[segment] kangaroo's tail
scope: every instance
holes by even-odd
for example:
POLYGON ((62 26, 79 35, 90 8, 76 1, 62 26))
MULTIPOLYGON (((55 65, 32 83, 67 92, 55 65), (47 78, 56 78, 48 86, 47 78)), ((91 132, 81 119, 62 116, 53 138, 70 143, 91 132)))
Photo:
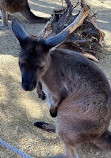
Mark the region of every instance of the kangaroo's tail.
POLYGON ((49 19, 48 18, 44 18, 36 16, 32 13, 28 4, 26 4, 28 5, 19 12, 29 21, 33 23, 46 23, 49 19))

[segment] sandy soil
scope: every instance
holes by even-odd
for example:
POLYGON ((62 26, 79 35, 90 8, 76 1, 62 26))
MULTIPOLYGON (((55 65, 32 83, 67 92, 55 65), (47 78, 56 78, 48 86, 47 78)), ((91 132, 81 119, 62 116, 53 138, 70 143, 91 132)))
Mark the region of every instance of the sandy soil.
MULTIPOLYGON (((36 158, 39 157, 43 157, 50 156, 58 154, 63 154, 64 148, 62 143, 56 134, 43 131, 33 126, 33 123, 37 121, 45 121, 54 122, 54 120, 50 117, 47 104, 43 101, 37 98, 36 90, 32 92, 24 92, 21 87, 21 78, 19 69, 18 64, 18 55, 20 48, 16 39, 13 34, 10 26, 9 30, 0 31, 0 138, 23 151, 31 156, 36 158)), ((106 46, 101 54, 98 54, 98 58, 100 59, 99 66, 105 73, 111 85, 111 0, 91 0, 90 3, 92 7, 92 13, 96 10, 98 11, 98 18, 97 22, 99 26, 106 34, 105 38, 106 46)), ((54 8, 61 7, 61 0, 57 0, 56 2, 52 0, 29 0, 30 5, 33 12, 39 16, 50 16, 54 8)), ((102 151, 94 146, 88 144, 82 147, 78 151, 81 158, 111 158, 111 152, 102 151)), ((15 14, 23 23, 30 34, 36 35, 40 32, 44 25, 42 24, 31 24, 26 21, 23 17, 18 14, 15 14)), ((8 150, 0 146, 0 158, 18 158, 21 157, 8 150)), ((72 3, 77 2, 73 0, 72 3)))

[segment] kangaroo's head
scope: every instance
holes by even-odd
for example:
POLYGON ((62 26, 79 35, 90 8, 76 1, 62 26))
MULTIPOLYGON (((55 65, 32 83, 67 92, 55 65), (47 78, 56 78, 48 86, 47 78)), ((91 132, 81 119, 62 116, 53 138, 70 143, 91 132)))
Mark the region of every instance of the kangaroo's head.
POLYGON ((37 83, 40 79, 46 72, 48 69, 50 62, 50 57, 49 50, 53 47, 57 45, 63 41, 69 34, 69 32, 62 33, 62 36, 59 34, 51 38, 47 39, 36 39, 28 35, 28 34, 22 24, 16 19, 14 19, 12 23, 12 29, 15 35, 19 41, 21 46, 21 51, 19 55, 19 66, 21 71, 22 79, 22 85, 23 89, 27 91, 31 91, 36 87, 37 83))
POLYGON ((31 38, 27 38, 23 43, 21 51, 19 55, 19 66, 21 71, 22 79, 22 85, 23 89, 27 91, 31 91, 36 87, 37 83, 40 79, 45 73, 47 70, 49 66, 50 62, 49 59, 50 61, 49 49, 46 44, 44 40, 39 40, 31 38))

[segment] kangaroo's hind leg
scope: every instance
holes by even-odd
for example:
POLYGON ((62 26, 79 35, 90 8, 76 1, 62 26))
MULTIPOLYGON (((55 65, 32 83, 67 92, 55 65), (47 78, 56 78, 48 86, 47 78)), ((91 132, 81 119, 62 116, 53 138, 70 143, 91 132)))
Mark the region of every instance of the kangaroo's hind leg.
POLYGON ((106 131, 99 137, 94 141, 94 144, 100 148, 104 150, 111 150, 111 132, 107 130, 108 131, 106 131))
POLYGON ((8 29, 8 19, 7 12, 2 9, 1 8, 2 21, 2 26, 1 24, 0 29, 8 29))
POLYGON ((66 154, 66 158, 79 158, 79 156, 78 155, 75 147, 69 144, 65 144, 66 154))
POLYGON ((65 120, 65 118, 59 118, 61 119, 56 119, 57 123, 56 121, 56 132, 60 137, 64 144, 65 148, 65 157, 68 158, 79 158, 78 154, 76 150, 77 147, 81 145, 81 141, 78 141, 81 139, 81 135, 75 132, 72 126, 72 123, 68 121, 70 120, 65 120))

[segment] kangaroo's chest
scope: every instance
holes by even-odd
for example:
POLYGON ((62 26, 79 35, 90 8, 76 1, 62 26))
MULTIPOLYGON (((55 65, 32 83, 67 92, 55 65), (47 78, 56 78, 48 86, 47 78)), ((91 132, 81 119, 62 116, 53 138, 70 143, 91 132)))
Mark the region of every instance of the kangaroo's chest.
POLYGON ((58 97, 55 90, 55 93, 54 91, 50 91, 46 84, 44 82, 43 84, 44 90, 46 95, 46 99, 47 103, 49 106, 50 107, 55 104, 56 104, 57 100, 58 102, 58 97))

